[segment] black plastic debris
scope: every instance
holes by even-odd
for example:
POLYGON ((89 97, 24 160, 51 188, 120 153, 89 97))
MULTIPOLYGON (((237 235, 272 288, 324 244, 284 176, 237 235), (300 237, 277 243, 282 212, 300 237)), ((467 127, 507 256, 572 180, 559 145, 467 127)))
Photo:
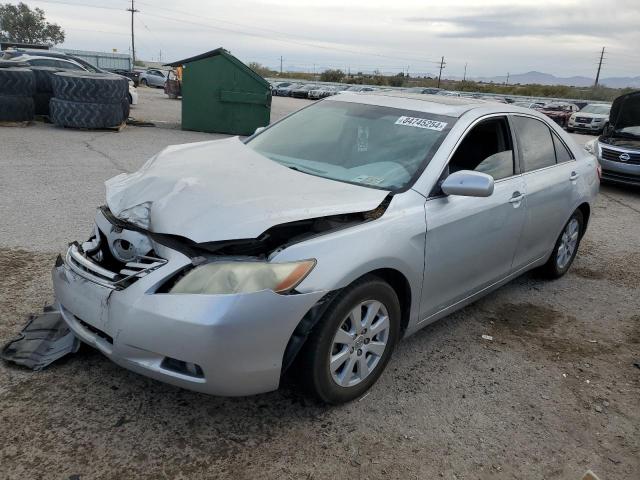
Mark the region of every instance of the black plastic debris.
POLYGON ((67 354, 77 352, 80 346, 80 342, 66 324, 60 313, 51 306, 46 306, 42 314, 31 315, 26 325, 17 337, 7 343, 3 348, 0 355, 5 360, 38 371, 67 354))

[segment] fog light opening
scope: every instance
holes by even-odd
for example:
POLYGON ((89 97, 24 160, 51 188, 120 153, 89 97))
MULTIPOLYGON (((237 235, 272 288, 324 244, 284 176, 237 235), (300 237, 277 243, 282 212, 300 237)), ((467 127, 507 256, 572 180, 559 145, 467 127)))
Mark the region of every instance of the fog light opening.
POLYGON ((204 374, 202 368, 198 365, 194 363, 187 362, 169 357, 165 357, 161 364, 161 368, 177 373, 187 376, 198 378, 204 378, 204 374))

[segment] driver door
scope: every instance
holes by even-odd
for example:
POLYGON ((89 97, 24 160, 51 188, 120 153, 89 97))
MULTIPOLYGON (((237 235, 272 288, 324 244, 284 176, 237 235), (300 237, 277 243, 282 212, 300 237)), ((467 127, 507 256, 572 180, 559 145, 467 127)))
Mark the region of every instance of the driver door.
POLYGON ((494 193, 490 197, 447 196, 437 187, 425 204, 427 230, 425 252, 425 270, 421 308, 421 318, 425 320, 459 303, 508 276, 512 270, 512 263, 525 220, 525 184, 515 159, 511 129, 506 116, 492 116, 479 121, 469 129, 451 157, 441 179, 458 170, 472 170, 490 174, 495 180, 494 193))

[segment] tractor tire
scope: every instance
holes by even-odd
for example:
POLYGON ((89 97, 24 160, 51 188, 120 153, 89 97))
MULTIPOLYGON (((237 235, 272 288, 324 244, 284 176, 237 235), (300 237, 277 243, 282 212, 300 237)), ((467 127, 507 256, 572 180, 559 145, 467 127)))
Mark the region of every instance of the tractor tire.
POLYGON ((114 75, 85 72, 80 73, 74 72, 61 72, 52 75, 52 84, 54 96, 59 99, 74 102, 84 102, 98 104, 119 104, 123 98, 127 98, 128 92, 128 82, 125 78, 114 75))
POLYGON ((38 93, 53 93, 52 81, 53 74, 60 72, 65 71, 59 68, 43 66, 35 66, 30 68, 35 75, 36 91, 38 93))
POLYGON ((34 101, 32 97, 28 96, 0 95, 0 121, 5 122, 12 122, 31 121, 34 117, 34 101))
POLYGON ((116 127, 126 121, 123 99, 117 103, 100 103, 76 102, 53 97, 50 102, 50 118, 53 124, 66 127, 94 129, 116 127))
POLYGON ((23 96, 32 96, 35 92, 35 76, 29 69, 10 67, 8 68, 0 68, 0 95, 23 96))
POLYGON ((52 93, 48 92, 37 92, 33 97, 35 110, 35 114, 37 115, 50 116, 50 108, 49 104, 52 97, 53 97, 52 93))

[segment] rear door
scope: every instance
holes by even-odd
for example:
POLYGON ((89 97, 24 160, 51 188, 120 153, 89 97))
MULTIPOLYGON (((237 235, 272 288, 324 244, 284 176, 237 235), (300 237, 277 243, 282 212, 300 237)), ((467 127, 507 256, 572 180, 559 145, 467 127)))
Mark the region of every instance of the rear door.
POLYGON ((516 135, 518 156, 524 176, 526 195, 525 199, 526 211, 526 218, 521 240, 514 258, 514 268, 519 269, 545 257, 550 253, 560 232, 572 212, 574 190, 578 188, 577 181, 579 174, 575 160, 569 150, 556 133, 546 123, 539 119, 522 115, 514 115, 509 117, 516 135))

